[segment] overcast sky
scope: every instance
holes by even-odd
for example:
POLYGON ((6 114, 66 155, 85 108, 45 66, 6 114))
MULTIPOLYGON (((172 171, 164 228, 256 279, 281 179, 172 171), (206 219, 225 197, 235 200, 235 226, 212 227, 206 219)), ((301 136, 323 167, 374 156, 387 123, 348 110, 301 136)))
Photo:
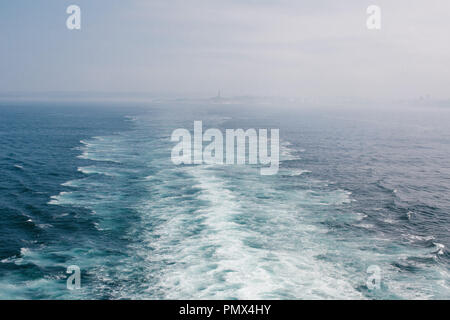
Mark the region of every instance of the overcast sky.
POLYGON ((0 92, 23 91, 147 92, 157 94, 214 95, 220 87, 224 95, 335 96, 351 96, 373 98, 408 98, 429 94, 435 98, 450 98, 450 0, 342 0, 224 0, 220 1, 210 0, 95 0, 60 1, 52 0, 18 0, 0 2, 0 92), (71 3, 81 6, 81 30, 73 31, 66 29, 66 9, 71 3), (379 5, 382 11, 382 29, 378 31, 366 29, 367 7, 372 4, 379 5))

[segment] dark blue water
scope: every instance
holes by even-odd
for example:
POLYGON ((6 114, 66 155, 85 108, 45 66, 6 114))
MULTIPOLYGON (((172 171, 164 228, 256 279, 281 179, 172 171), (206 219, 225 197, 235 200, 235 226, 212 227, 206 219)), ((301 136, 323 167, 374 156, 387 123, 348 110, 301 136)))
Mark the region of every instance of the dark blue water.
POLYGON ((244 105, 192 104, 179 102, 154 104, 146 107, 83 105, 1 105, 0 113, 0 298, 54 299, 181 298, 293 299, 300 298, 388 298, 450 298, 449 284, 450 172, 450 109, 328 108, 293 110, 244 105), (255 166, 225 166, 213 165, 175 166, 170 159, 172 131, 177 128, 193 129, 193 120, 203 120, 204 128, 280 128, 281 166, 276 176, 261 176, 255 166), (82 270, 82 289, 73 291, 66 289, 66 267, 77 264, 82 270), (378 266, 381 271, 381 288, 369 291, 366 285, 368 266, 378 266))

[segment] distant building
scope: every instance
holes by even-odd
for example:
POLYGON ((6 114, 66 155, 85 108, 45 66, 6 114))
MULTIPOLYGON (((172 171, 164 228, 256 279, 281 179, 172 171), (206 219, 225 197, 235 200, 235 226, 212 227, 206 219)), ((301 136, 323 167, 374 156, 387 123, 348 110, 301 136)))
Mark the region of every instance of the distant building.
POLYGON ((223 101, 223 98, 221 96, 221 92, 222 91, 218 90, 218 93, 216 97, 211 98, 211 100, 215 102, 219 102, 223 101))

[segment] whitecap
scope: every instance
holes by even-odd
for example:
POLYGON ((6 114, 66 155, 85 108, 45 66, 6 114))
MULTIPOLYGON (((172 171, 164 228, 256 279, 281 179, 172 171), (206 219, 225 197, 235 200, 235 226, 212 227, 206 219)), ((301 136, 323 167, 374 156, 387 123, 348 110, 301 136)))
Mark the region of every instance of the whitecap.
POLYGON ((137 121, 137 117, 135 116, 134 116, 127 115, 123 117, 128 121, 133 121, 131 122, 137 121))
POLYGON ((437 250, 436 253, 440 255, 444 255, 445 245, 437 242, 433 242, 433 243, 435 246, 437 250))
POLYGON ((62 183, 61 186, 70 187, 75 187, 76 185, 76 180, 69 180, 69 181, 62 183))
POLYGON ((355 226, 360 227, 366 229, 373 229, 374 227, 374 225, 372 224, 368 224, 360 223, 362 224, 358 224, 355 226))
POLYGON ((297 153, 300 151, 291 148, 292 144, 288 141, 284 141, 280 143, 280 161, 286 161, 297 160, 301 160, 301 158, 294 153, 297 153))
POLYGON ((408 220, 411 220, 413 218, 414 214, 414 212, 410 211, 408 211, 406 215, 407 215, 408 220))
POLYGON ((366 214, 359 212, 355 212, 355 215, 358 217, 356 218, 359 222, 360 221, 368 217, 366 214))
POLYGON ((294 169, 288 174, 291 176, 299 176, 307 173, 311 173, 312 172, 308 170, 298 169, 294 169))
POLYGON ((78 167, 77 170, 78 171, 82 173, 87 175, 92 174, 99 174, 107 176, 116 176, 116 174, 111 173, 101 169, 101 168, 94 166, 88 166, 86 167, 78 167))
POLYGON ((53 227, 51 224, 38 224, 37 226, 41 229, 47 229, 53 227))
POLYGON ((50 197, 51 200, 47 203, 51 205, 56 205, 60 204, 62 197, 68 194, 70 194, 73 192, 69 192, 63 191, 64 192, 60 192, 58 195, 54 195, 50 197))

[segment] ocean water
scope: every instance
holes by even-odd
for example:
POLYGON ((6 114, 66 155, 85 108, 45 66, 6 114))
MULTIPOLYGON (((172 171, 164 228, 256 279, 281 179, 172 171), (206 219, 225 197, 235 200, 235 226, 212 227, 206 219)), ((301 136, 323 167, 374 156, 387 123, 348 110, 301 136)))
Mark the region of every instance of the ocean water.
POLYGON ((302 108, 296 109, 256 106, 175 101, 154 103, 144 107, 96 105, 1 105, 0 110, 0 299, 449 299, 450 193, 450 108, 302 108), (174 165, 170 160, 172 131, 177 128, 193 129, 193 120, 203 120, 203 128, 280 128, 280 173, 272 176, 261 176, 256 165, 174 165), (81 270, 81 289, 71 291, 66 288, 66 267, 77 264, 81 270), (381 287, 370 291, 366 284, 369 266, 379 266, 381 287))

